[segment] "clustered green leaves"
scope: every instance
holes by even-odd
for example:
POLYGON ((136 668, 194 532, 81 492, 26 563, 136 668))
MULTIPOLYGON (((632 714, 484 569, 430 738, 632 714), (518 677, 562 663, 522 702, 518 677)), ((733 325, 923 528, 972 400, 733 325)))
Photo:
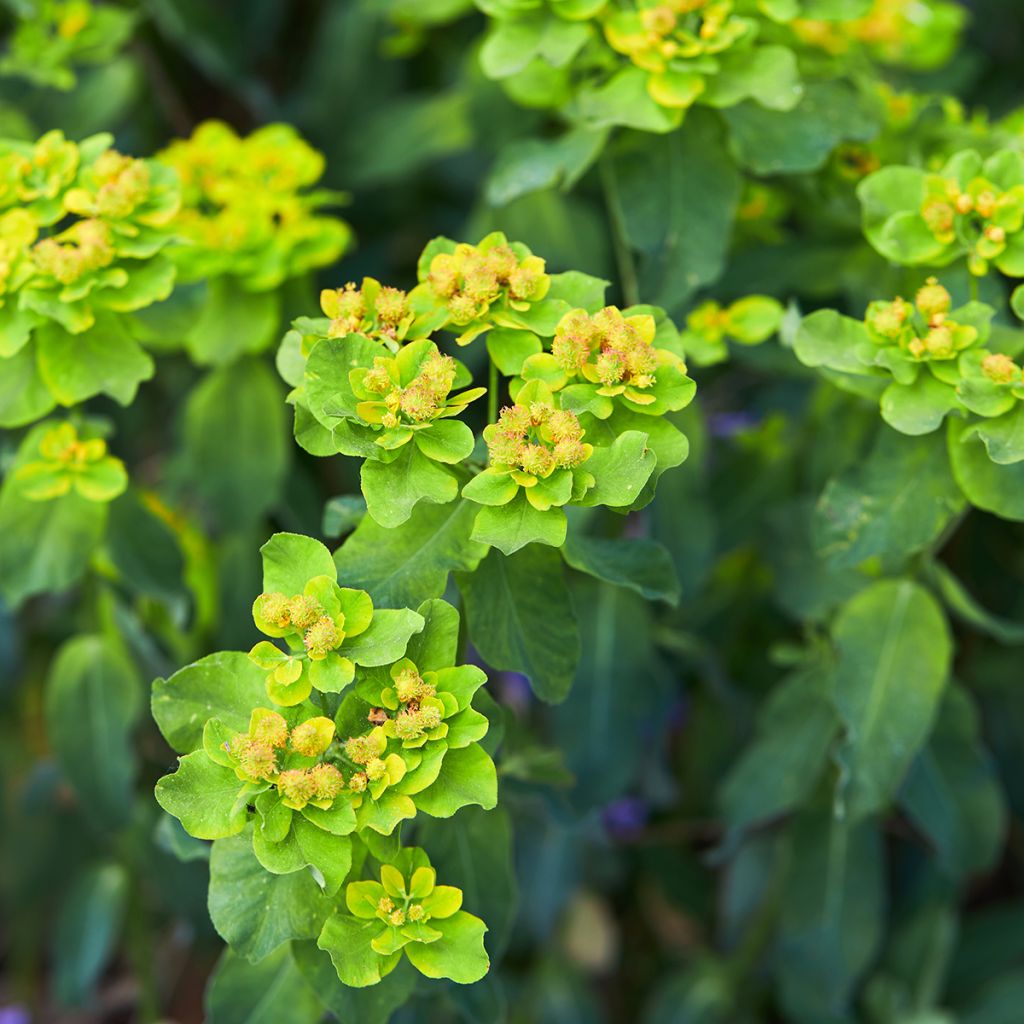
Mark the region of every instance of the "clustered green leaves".
POLYGON ((365 592, 338 586, 331 552, 312 538, 278 533, 263 548, 264 590, 252 607, 257 628, 285 645, 261 640, 248 655, 213 655, 154 685, 154 714, 168 741, 183 754, 177 771, 157 784, 157 800, 195 838, 220 841, 243 833, 263 870, 282 877, 309 870, 329 903, 313 899, 307 909, 323 925, 319 944, 330 952, 343 982, 356 987, 377 983, 396 966, 402 948, 422 974, 470 983, 487 970, 483 922, 460 910, 461 892, 450 887, 434 887, 434 873, 421 851, 398 846, 399 827, 420 813, 445 819, 467 804, 493 808, 497 799, 495 766, 481 745, 489 720, 471 705, 486 676, 477 666, 456 664, 460 617, 454 607, 439 599, 427 601, 417 610, 376 609, 365 592), (365 895, 381 883, 360 880, 374 860, 385 885, 368 912, 365 895), (190 715, 199 688, 210 714, 201 724, 190 715), (394 864, 407 865, 408 889, 394 864), (344 903, 339 889, 348 880, 344 903), (385 895, 393 902, 382 911, 385 895))
MULTIPOLYGON (((271 1015, 313 984, 341 1019, 383 1019, 410 993, 412 973, 465 986, 485 979, 513 912, 481 884, 452 887, 463 813, 508 853, 507 818, 475 813, 496 808, 498 771, 513 784, 568 785, 544 849, 575 849, 601 808, 626 791, 670 790, 660 772, 630 772, 647 753, 650 719, 666 718, 667 660, 699 682, 689 699, 719 767, 750 714, 741 674, 782 666, 747 746, 720 780, 715 839, 738 887, 721 912, 727 934, 746 935, 735 956, 702 943, 698 964, 656 998, 655 1018, 852 1020, 855 986, 872 968, 862 1003, 872 1024, 939 1024, 930 922, 924 913, 882 949, 883 816, 898 805, 918 899, 953 917, 952 885, 995 863, 1006 815, 967 689, 953 678, 953 637, 943 604, 983 633, 1020 643, 1020 627, 987 614, 936 556, 969 502, 1019 521, 1024 334, 1006 316, 1007 280, 1024 275, 1024 182, 1019 119, 992 123, 948 98, 898 91, 880 81, 878 64, 925 71, 947 59, 964 19, 959 6, 934 0, 475 0, 488 20, 479 64, 518 104, 555 112, 568 131, 501 151, 488 186, 488 204, 573 186, 603 151, 598 177, 625 299, 608 306, 603 279, 574 271, 550 273, 544 258, 496 231, 474 244, 434 238, 405 289, 368 278, 320 293, 320 315, 295 318, 277 353, 299 445, 314 456, 358 458, 361 493, 329 502, 323 533, 347 538, 335 553, 311 537, 278 532, 262 547, 263 583, 249 582, 238 555, 274 498, 251 510, 225 485, 218 509, 245 523, 240 544, 215 549, 184 513, 131 486, 102 419, 37 419, 102 393, 127 404, 161 352, 182 348, 209 373, 189 399, 185 427, 195 448, 224 444, 227 467, 254 454, 208 426, 276 433, 280 389, 259 360, 312 271, 332 264, 349 245, 348 226, 325 212, 345 197, 318 187, 325 162, 290 126, 270 125, 246 137, 210 121, 148 162, 120 156, 101 135, 73 145, 57 133, 0 148, 0 422, 30 427, 9 460, 0 495, 5 597, 60 590, 93 569, 100 637, 77 637, 62 650, 48 696, 55 722, 102 708, 108 685, 124 706, 105 723, 111 751, 91 749, 76 727, 54 732, 57 759, 97 778, 96 817, 123 822, 130 796, 111 765, 125 754, 137 697, 130 662, 188 661, 182 600, 121 602, 125 561, 161 550, 125 551, 106 523, 141 514, 182 544, 203 639, 239 624, 216 622, 216 588, 251 605, 253 635, 153 683, 153 714, 179 762, 156 786, 161 843, 182 859, 210 859, 209 915, 230 948, 213 985, 266 992, 271 1015), (539 699, 567 702, 544 718, 564 750, 537 748, 522 720, 495 707, 475 659, 524 673, 539 699), (731 438, 649 510, 662 474, 706 444, 688 366, 713 367, 733 356, 745 370, 709 395, 711 436, 731 438), (749 601, 756 654, 713 649, 718 605, 731 638, 749 601), (782 295, 798 277, 801 302, 846 289, 857 301, 808 314, 746 287, 782 295), (26 537, 52 542, 23 574, 12 555, 26 537), (685 586, 688 606, 656 620, 640 598, 676 605, 685 586), (721 276, 728 252, 738 257, 715 299, 700 291, 721 276), (793 430, 801 405, 810 458, 793 430), (822 466, 840 465, 821 492, 822 466), (779 991, 762 999, 762 973, 779 991)), ((88 3, 45 3, 13 51, 56 86, 71 82, 64 66, 106 59, 119 36, 88 3)), ((469 7, 469 3, 388 4, 412 25, 469 7)), ((496 985, 464 996, 437 986, 468 1018, 502 997, 496 985)), ((246 495, 285 477, 283 456, 246 495)), ((569 1013, 570 989, 553 986, 555 1013, 569 1013)), ((302 494, 280 517, 303 522, 302 494)), ((1024 289, 1008 305, 1024 316, 1024 289)))
POLYGON ((30 4, 14 5, 17 21, 8 41, 6 52, 0 55, 0 75, 22 77, 38 85, 70 91, 77 83, 76 68, 101 65, 110 61, 130 37, 138 18, 133 11, 113 4, 94 3, 89 0, 34 0, 30 4))
MULTIPOLYGON (((879 399, 883 419, 907 435, 927 435, 949 420, 951 459, 961 467, 968 493, 987 507, 1008 508, 1005 492, 1015 484, 997 470, 975 491, 979 458, 1007 468, 1024 460, 1024 446, 1017 440, 1022 372, 1014 358, 1020 348, 1013 331, 994 321, 1003 311, 977 299, 979 279, 997 278, 990 294, 999 295, 1002 278, 1021 279, 1024 267, 1024 158, 1016 149, 1001 148, 985 159, 973 148, 950 155, 937 172, 911 166, 886 166, 867 176, 858 187, 866 238, 887 260, 908 266, 967 271, 971 298, 955 308, 951 291, 933 275, 924 280, 912 302, 901 298, 871 302, 861 323, 828 309, 805 316, 793 341, 796 354, 806 365, 821 368, 840 385, 879 399)), ((1009 303, 1016 313, 1022 312, 1019 287, 1009 303)))
POLYGON ((141 381, 153 375, 153 362, 126 327, 123 315, 167 298, 174 284, 174 266, 163 252, 173 239, 172 226, 181 198, 174 171, 155 162, 126 157, 110 147, 111 136, 97 134, 77 145, 53 130, 34 143, 0 141, 0 296, 0 353, 5 381, 0 390, 0 422, 8 426, 22 425, 45 415, 57 404, 68 406, 102 392, 127 405, 141 381))
POLYGON ((321 304, 330 321, 299 319, 283 343, 278 363, 293 389, 297 440, 316 455, 339 453, 363 457, 361 480, 369 514, 384 528, 406 524, 420 502, 444 505, 462 496, 481 505, 471 538, 509 554, 534 541, 559 547, 566 537, 565 505, 606 505, 626 512, 651 500, 655 476, 686 458, 686 438, 663 416, 689 405, 695 388, 686 374, 677 331, 661 310, 603 307, 604 282, 575 272, 548 276, 541 259, 496 232, 474 246, 439 238, 427 247, 419 262, 420 283, 408 294, 370 281, 323 293, 321 304), (483 336, 495 373, 487 388, 474 386, 469 370, 424 334, 450 333, 459 347, 483 336), (474 431, 463 418, 486 393, 491 397, 493 421, 482 432, 489 465, 482 466, 474 431), (496 416, 498 373, 508 377, 511 403, 496 416))
POLYGON ((477 0, 478 6, 493 19, 479 56, 485 74, 500 81, 515 100, 528 106, 558 108, 569 121, 596 129, 624 125, 656 133, 677 130, 694 103, 724 109, 749 100, 771 111, 791 111, 803 98, 806 79, 827 75, 836 61, 858 50, 883 62, 929 68, 945 61, 964 21, 960 7, 942 0, 708 0, 540 0, 534 3, 477 0))

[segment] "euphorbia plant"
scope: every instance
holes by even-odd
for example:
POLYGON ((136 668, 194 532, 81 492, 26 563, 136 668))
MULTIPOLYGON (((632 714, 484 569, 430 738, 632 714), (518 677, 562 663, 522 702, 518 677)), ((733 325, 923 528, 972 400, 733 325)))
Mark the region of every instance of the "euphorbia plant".
MULTIPOLYGON (((83 68, 81 105, 26 104, 34 129, 3 108, 14 191, 53 188, 40 169, 70 150, 42 128, 115 123, 120 70, 145 70, 145 112, 120 137, 174 165, 184 199, 153 256, 106 259, 100 220, 132 227, 102 173, 6 206, 7 315, 54 305, 21 350, 35 352, 52 326, 85 310, 132 339, 154 364, 141 401, 119 408, 117 342, 86 329, 60 369, 107 374, 108 392, 24 416, 0 450, 0 589, 19 619, 0 609, 0 648, 16 665, 0 751, 3 773, 4 893, 17 896, 1 959, 23 980, 53 976, 61 1004, 132 991, 142 1022, 182 1013, 165 968, 204 943, 207 913, 228 945, 208 987, 205 1018, 382 1023, 387 1019, 704 1021, 708 1024, 981 1022, 1015 1000, 1020 859, 1012 841, 1020 742, 1012 646, 1023 641, 1015 540, 1021 502, 1022 296, 1017 283, 1020 114, 990 116, 938 90, 993 63, 965 60, 943 78, 964 12, 940 0, 393 0, 379 5, 225 4, 158 4, 128 54, 88 70, 98 4, 40 4, 20 63, 83 68), (166 298, 124 312, 105 305, 128 277, 168 271, 175 287, 166 298), (326 211, 354 184, 359 261, 335 269, 349 229, 326 211), (179 762, 142 725, 142 680, 154 677, 152 712, 179 762), (389 52, 416 55, 400 68, 367 43, 387 35, 389 52), (57 218, 28 243, 25 214, 57 218), (277 353, 278 382, 266 350, 295 318, 277 353), (184 451, 166 437, 181 409, 184 451), (82 271, 58 291, 45 273, 82 271), (287 114, 302 128, 252 123, 287 114)), ((29 376, 0 375, 0 406, 33 394, 29 376)), ((137 163, 106 155, 101 169, 141 179, 137 163)), ((973 96, 1000 112, 996 80, 973 96)))
MULTIPOLYGON (((491 808, 497 801, 495 766, 482 746, 489 719, 471 704, 487 677, 478 667, 460 663, 460 614, 430 585, 418 592, 416 608, 380 608, 363 589, 345 586, 344 561, 312 538, 278 533, 263 548, 263 590, 252 603, 254 624, 265 637, 246 654, 214 655, 155 685, 153 711, 168 741, 184 754, 177 771, 159 782, 157 799, 196 838, 249 843, 258 868, 284 878, 309 869, 314 879, 299 930, 279 930, 277 942, 318 935, 345 986, 381 983, 405 954, 421 973, 468 984, 487 971, 482 921, 459 909, 459 890, 434 886, 434 872, 422 851, 401 846, 422 815, 447 818, 469 803, 491 808), (206 695, 202 721, 191 715, 198 689, 206 695)), ((566 541, 565 505, 606 505, 624 512, 651 500, 656 474, 686 458, 686 438, 662 416, 686 407, 694 394, 671 322, 658 310, 622 311, 602 305, 603 282, 579 274, 547 275, 543 260, 495 233, 475 246, 441 239, 428 246, 419 263, 422 282, 408 294, 370 281, 322 293, 321 304, 330 321, 299 320, 283 342, 279 363, 293 387, 297 434, 312 451, 360 457, 368 515, 400 544, 421 502, 444 506, 462 497, 482 507, 447 556, 453 569, 493 545, 507 557, 534 543, 560 548, 566 541), (491 362, 486 385, 474 388, 468 368, 440 349, 446 332, 458 346, 487 345, 491 362), (490 423, 470 414, 487 394, 490 423), (501 375, 508 375, 508 402, 499 411, 501 375)), ((211 881, 211 905, 220 904, 216 871, 211 881)), ((263 905, 262 894, 234 896, 263 905)))

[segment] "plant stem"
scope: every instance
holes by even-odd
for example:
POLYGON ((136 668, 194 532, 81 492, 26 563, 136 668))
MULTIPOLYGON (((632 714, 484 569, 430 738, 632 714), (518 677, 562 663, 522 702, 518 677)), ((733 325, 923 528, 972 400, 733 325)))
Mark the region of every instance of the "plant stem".
POLYGON ((979 281, 977 276, 969 271, 969 279, 970 297, 971 301, 978 301, 979 297, 979 281))
POLYGON ((640 296, 636 267, 632 250, 629 244, 624 215, 619 195, 617 181, 612 161, 606 151, 599 160, 599 170, 604 198, 609 220, 614 251, 619 274, 623 300, 626 306, 639 304, 640 296))
POLYGON ((489 363, 488 398, 488 422, 493 424, 497 421, 498 415, 498 391, 499 379, 497 366, 492 358, 489 363))

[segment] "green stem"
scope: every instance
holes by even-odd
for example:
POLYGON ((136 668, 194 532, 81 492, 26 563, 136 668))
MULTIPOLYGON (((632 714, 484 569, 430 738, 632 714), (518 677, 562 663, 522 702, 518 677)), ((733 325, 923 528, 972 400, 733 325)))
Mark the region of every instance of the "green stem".
POLYGON ((979 301, 979 281, 977 276, 969 271, 969 283, 971 301, 979 301))
POLYGON ((632 250, 630 246, 613 163, 607 152, 599 159, 599 171, 611 232, 613 246, 620 279, 623 301, 627 307, 640 303, 640 296, 637 272, 632 250))
POLYGON ((139 987, 137 1017, 141 1024, 155 1024, 161 1017, 160 1001, 154 967, 153 942, 142 894, 139 888, 133 884, 129 899, 128 928, 130 956, 139 987))
POLYGON ((498 415, 498 388, 499 382, 498 369, 492 357, 489 364, 488 399, 488 422, 493 424, 497 421, 498 415))

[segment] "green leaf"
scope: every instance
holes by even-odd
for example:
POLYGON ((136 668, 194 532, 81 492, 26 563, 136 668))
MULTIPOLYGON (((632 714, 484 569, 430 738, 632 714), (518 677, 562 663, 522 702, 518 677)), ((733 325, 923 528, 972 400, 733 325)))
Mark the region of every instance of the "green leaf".
POLYGON ((458 481, 450 471, 437 464, 421 452, 415 443, 407 443, 393 462, 386 463, 367 459, 362 466, 360 477, 368 512, 378 524, 387 528, 397 527, 406 522, 419 502, 445 504, 457 498, 459 488, 458 481))
POLYGON ((171 747, 179 753, 188 753, 202 747, 203 728, 210 718, 216 718, 235 732, 247 732, 252 709, 269 704, 266 692, 266 672, 253 663, 244 652, 220 652, 205 657, 181 669, 168 679, 156 679, 153 684, 151 710, 158 727, 171 747))
POLYGON ((983 607, 944 563, 932 560, 924 566, 926 578, 953 616, 982 633, 993 638, 1005 646, 1024 645, 1024 625, 998 617, 983 607))
POLYGON ((973 432, 983 443, 990 459, 1000 465, 1012 465, 1024 461, 1024 405, 1018 402, 1011 411, 1003 415, 976 423, 973 427, 973 432))
POLYGON ((647 89, 648 74, 639 68, 627 66, 599 86, 582 89, 576 96, 574 113, 578 114, 578 120, 592 130, 606 128, 618 125, 638 129, 642 132, 661 134, 674 131, 681 124, 684 114, 683 110, 663 108, 650 95, 647 89))
POLYGON ((416 795, 415 803, 417 810, 433 817, 448 818, 461 808, 470 805, 478 805, 487 810, 497 805, 497 779, 494 763, 479 744, 473 743, 468 746, 448 751, 441 765, 441 769, 436 781, 426 789, 416 795))
POLYGON ((351 1021, 360 1024, 389 1024, 393 1013, 408 1002, 412 993, 417 975, 408 963, 401 963, 378 983, 366 988, 352 988, 339 983, 338 974, 328 953, 311 942, 293 943, 292 949, 296 962, 305 979, 317 993, 321 1001, 341 1021, 351 1021))
POLYGON ((176 534, 166 522, 150 509, 138 491, 131 488, 109 505, 109 527, 106 538, 106 547, 115 566, 126 584, 137 593, 172 601, 181 600, 185 594, 183 577, 184 559, 176 534))
POLYGON ((96 986, 118 943, 128 903, 129 877, 124 867, 114 863, 101 863, 78 872, 62 901, 54 930, 54 973, 53 984, 57 1001, 64 1006, 86 1007, 94 1000, 96 986))
POLYGON ((318 1024, 323 1016, 323 1005, 296 965, 290 948, 281 947, 254 965, 237 956, 229 949, 225 949, 211 978, 205 994, 204 1005, 208 1024, 279 1024, 284 1020, 297 1024, 318 1024))
POLYGON ((588 535, 571 528, 561 551, 566 563, 573 568, 614 585, 627 587, 650 600, 661 600, 673 606, 678 604, 681 588, 670 553, 663 545, 653 540, 637 538, 610 538, 588 535))
POLYGON ((320 341, 313 347, 305 366, 305 399, 310 411, 317 421, 329 430, 335 428, 344 418, 356 416, 355 410, 359 401, 352 391, 348 375, 353 368, 372 365, 375 357, 385 354, 386 350, 379 343, 359 335, 350 335, 344 338, 328 338, 320 341))
POLYGON ((610 447, 596 447, 582 468, 594 476, 596 483, 577 503, 584 506, 605 505, 612 507, 626 507, 634 503, 654 471, 657 460, 655 453, 647 444, 648 435, 639 431, 631 430, 619 435, 610 447))
POLYGON ((444 864, 444 881, 463 890, 463 902, 489 924, 488 948, 495 957, 501 956, 509 940, 517 913, 519 894, 513 855, 513 833, 509 813, 502 807, 487 811, 477 807, 466 807, 451 819, 424 819, 417 822, 417 838, 435 864, 444 864), (480 865, 487 865, 486 873, 480 870, 480 865))
POLYGON ((858 825, 840 819, 827 810, 805 814, 792 825, 789 867, 780 898, 781 918, 778 933, 778 956, 774 959, 786 1020, 836 1020, 847 1007, 855 985, 875 953, 882 935, 884 895, 884 854, 877 824, 869 820, 858 825))
POLYGON ((991 870, 1003 847, 1007 825, 1007 815, 1003 792, 991 757, 981 741, 979 716, 968 691, 952 686, 945 694, 934 731, 926 747, 913 761, 900 795, 900 804, 916 825, 928 838, 936 851, 943 871, 957 880, 991 870))
POLYGON ((949 424, 947 438, 951 466, 957 482, 970 503, 975 507, 1012 521, 1024 521, 1024 463, 1001 466, 991 460, 981 440, 968 425, 952 419, 949 424))
POLYGON ((529 678, 534 691, 543 701, 556 702, 563 700, 568 693, 580 652, 578 629, 559 554, 545 547, 532 546, 510 557, 492 551, 473 574, 457 574, 456 579, 464 601, 468 628, 483 659, 495 669, 525 673, 529 678))
POLYGON ((255 524, 279 501, 291 456, 282 387, 265 363, 249 359, 210 372, 188 396, 185 411, 185 450, 190 481, 221 523, 237 526, 255 524))
POLYGON ((355 988, 361 988, 377 984, 396 965, 401 953, 396 953, 386 957, 379 954, 371 947, 371 943, 385 928, 380 920, 362 920, 338 912, 327 918, 316 944, 328 953, 343 984, 355 988))
POLYGON ((814 543, 819 554, 834 569, 853 567, 872 557, 880 557, 885 565, 898 566, 907 558, 932 544, 964 506, 963 496, 951 474, 944 440, 939 437, 907 437, 882 427, 867 458, 829 481, 816 507, 814 525, 814 543))
POLYGON ((801 807, 818 785, 839 726, 837 715, 829 699, 827 676, 817 669, 810 669, 793 674, 775 687, 758 713, 756 736, 727 774, 719 792, 719 803, 731 830, 743 830, 758 822, 771 819, 801 807))
POLYGON ((954 388, 938 380, 929 373, 921 372, 913 384, 906 385, 894 382, 887 387, 881 396, 881 413, 884 420, 897 430, 907 435, 921 435, 937 430, 946 416, 952 411, 961 407, 954 388))
POLYGON ((861 204, 865 235, 876 250, 892 262, 912 264, 931 261, 939 256, 947 246, 934 237, 918 214, 925 200, 925 174, 918 168, 889 165, 864 178, 856 190, 861 204))
POLYGON ((823 366, 846 373, 867 374, 874 372, 865 367, 856 354, 859 347, 870 341, 864 324, 831 310, 818 310, 802 319, 794 341, 794 350, 798 358, 804 365, 815 368, 823 366))
POLYGON ((456 419, 439 419, 427 429, 414 433, 414 443, 424 455, 433 460, 447 464, 456 464, 469 457, 475 447, 475 436, 468 425, 456 419))
POLYGON ((700 97, 700 103, 721 108, 732 106, 746 99, 755 100, 760 106, 777 111, 790 111, 801 99, 804 93, 794 52, 785 46, 769 45, 723 53, 720 58, 720 67, 716 75, 708 77, 705 90, 700 97))
POLYGON ((281 299, 278 291, 253 292, 242 288, 238 278, 227 274, 206 281, 206 292, 196 321, 184 338, 185 347, 194 361, 200 366, 225 366, 246 355, 262 352, 279 336, 281 328, 281 299))
POLYGON ((374 612, 370 625, 364 632, 344 641, 339 653, 361 666, 372 667, 391 664, 403 656, 411 637, 423 629, 425 620, 417 613, 408 609, 379 609, 374 612))
POLYGON ((592 29, 586 24, 570 22, 540 14, 512 20, 495 20, 480 50, 480 64, 485 74, 492 79, 503 79, 523 70, 536 58, 557 68, 566 65, 584 45, 591 36, 592 29))
POLYGON ((244 829, 248 817, 245 805, 239 803, 238 796, 244 785, 238 778, 233 769, 214 763, 203 750, 198 750, 181 758, 176 772, 161 779, 157 784, 155 792, 157 801, 163 809, 178 819, 189 834, 198 839, 218 839, 236 834, 244 829))
POLYGON ((234 951, 255 964, 283 944, 292 940, 313 938, 318 935, 333 901, 324 895, 311 874, 305 870, 285 875, 273 875, 264 870, 253 853, 250 835, 246 833, 216 840, 211 851, 208 907, 215 929, 234 951))
MULTIPOLYGON (((458 661, 458 644, 460 628, 460 614, 450 603, 439 599, 430 599, 423 602, 417 610, 424 619, 425 625, 423 630, 411 638, 405 655, 422 671, 447 669, 458 661)), ((465 687, 455 683, 473 684, 472 673, 466 674, 466 666, 462 666, 446 674, 445 688, 455 693, 461 708, 468 704, 465 687)))
POLYGON ((650 606, 630 591, 585 579, 574 580, 572 596, 579 620, 582 652, 569 697, 553 711, 554 739, 576 781, 567 798, 578 811, 593 808, 619 797, 638 776, 647 736, 665 710, 668 676, 656 650, 650 606), (622 685, 626 678, 644 680, 643 688, 622 685), (611 749, 617 751, 614 759, 607 756, 611 749))
POLYGON ((324 880, 324 891, 329 895, 335 895, 348 875, 352 861, 352 850, 351 841, 348 836, 335 835, 321 828, 302 817, 295 817, 292 828, 292 833, 305 862, 315 868, 324 880))
POLYGON ((839 655, 833 681, 834 699, 847 733, 840 757, 849 775, 846 792, 847 808, 852 820, 884 810, 897 790, 914 756, 924 746, 934 721, 950 669, 952 646, 946 619, 932 596, 917 584, 904 580, 873 583, 850 600, 839 612, 831 632, 839 655))
POLYGON ((46 684, 45 707, 48 736, 67 784, 74 790, 86 814, 110 827, 125 824, 131 813, 136 767, 131 734, 141 709, 141 685, 134 667, 114 642, 97 635, 82 635, 67 642, 58 652, 46 684))
POLYGON ((541 512, 530 503, 521 491, 513 500, 503 505, 482 507, 476 517, 471 537, 474 541, 495 547, 508 556, 532 544, 540 544, 558 548, 564 542, 567 528, 565 513, 556 506, 541 512))
MULTIPOLYGON (((607 138, 607 130, 577 127, 554 139, 530 138, 516 139, 503 147, 487 178, 485 192, 488 203, 497 207, 502 207, 521 197, 538 191, 557 188, 567 191, 573 187, 592 165, 603 149, 607 138)), ((502 372, 511 375, 519 371, 502 368, 502 372)), ((490 331, 487 339, 490 347, 490 331)))
POLYGON ((309 581, 318 576, 327 576, 333 580, 337 578, 335 565, 330 551, 320 542, 311 537, 292 533, 276 533, 260 549, 263 566, 263 592, 280 592, 288 596, 301 594, 309 581))
POLYGON ((129 333, 122 318, 107 316, 98 320, 95 326, 80 334, 71 334, 54 324, 38 328, 35 334, 40 375, 59 404, 71 406, 99 394, 109 395, 122 405, 128 406, 134 399, 140 383, 151 378, 154 373, 154 362, 129 333))
POLYGON ((881 121, 879 105, 844 81, 809 82, 800 102, 790 111, 768 110, 752 101, 747 101, 722 112, 731 132, 731 149, 741 165, 759 175, 803 173, 817 170, 824 165, 830 153, 842 141, 868 141, 877 134, 881 121))
POLYGON ((523 330, 499 327, 488 331, 484 337, 489 356, 501 373, 507 376, 514 376, 519 374, 526 359, 542 351, 542 343, 535 333, 523 330))
POLYGON ((489 969, 490 962, 484 947, 483 937, 487 929, 483 921, 464 911, 459 911, 451 917, 440 921, 432 920, 430 925, 442 933, 442 938, 430 943, 414 942, 405 947, 406 955, 419 972, 430 978, 445 978, 460 984, 471 984, 482 979, 489 969))
POLYGON ((723 271, 734 218, 740 197, 741 178, 725 146, 719 118, 707 111, 694 110, 689 113, 686 130, 663 137, 635 136, 614 153, 614 190, 621 207, 627 238, 640 253, 639 274, 645 297, 650 303, 672 309, 686 302, 703 285, 716 280, 723 271))
POLYGON ((478 508, 474 503, 460 499, 444 505, 421 504, 415 508, 407 521, 394 529, 386 529, 369 517, 364 518, 354 532, 334 554, 338 575, 347 585, 368 590, 376 605, 390 607, 412 606, 425 598, 440 597, 445 591, 449 573, 454 570, 473 571, 487 552, 487 546, 469 539, 478 508))
POLYGON ((106 504, 89 501, 74 492, 50 501, 31 501, 22 497, 9 484, 0 491, 0 593, 10 605, 16 606, 27 597, 46 592, 60 592, 77 583, 82 576, 103 534, 107 519, 106 504))
POLYGON ((42 379, 38 367, 36 345, 31 341, 13 356, 0 360, 0 426, 5 428, 21 426, 32 422, 44 416, 54 408, 56 402, 42 379))

